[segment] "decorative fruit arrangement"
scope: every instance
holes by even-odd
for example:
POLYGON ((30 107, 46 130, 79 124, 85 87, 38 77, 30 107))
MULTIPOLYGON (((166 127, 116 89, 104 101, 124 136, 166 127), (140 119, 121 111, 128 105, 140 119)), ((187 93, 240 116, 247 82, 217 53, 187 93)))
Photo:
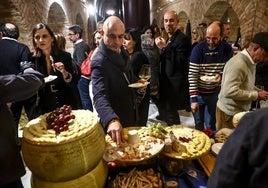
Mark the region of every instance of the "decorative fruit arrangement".
POLYGON ((61 107, 56 109, 50 113, 48 115, 46 118, 47 125, 47 129, 51 129, 55 130, 56 133, 61 133, 59 132, 65 131, 69 129, 68 121, 72 119, 75 119, 75 115, 71 114, 72 109, 70 105, 64 105, 61 107))
POLYGON ((160 123, 153 123, 147 126, 148 127, 143 127, 138 131, 140 136, 140 137, 145 136, 150 136, 158 138, 164 140, 165 138, 165 134, 166 136, 167 132, 164 128, 160 123))

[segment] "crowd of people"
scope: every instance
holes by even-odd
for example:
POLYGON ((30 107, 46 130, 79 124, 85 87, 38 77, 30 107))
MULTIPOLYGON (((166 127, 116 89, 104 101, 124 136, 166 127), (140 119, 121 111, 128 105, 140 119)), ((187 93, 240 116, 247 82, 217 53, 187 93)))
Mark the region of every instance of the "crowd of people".
MULTIPOLYGON (((268 57, 268 32, 257 33, 248 47, 235 56, 231 45, 227 42, 230 31, 230 25, 215 21, 211 22, 208 26, 198 26, 192 30, 192 38, 184 34, 180 26, 178 16, 175 11, 167 11, 164 15, 163 24, 166 35, 163 37, 156 26, 147 26, 143 28, 126 28, 121 19, 115 16, 110 16, 104 21, 98 22, 96 30, 92 36, 92 43, 88 44, 82 39, 83 29, 78 25, 73 25, 68 28, 68 38, 74 45, 73 54, 65 51, 66 40, 64 35, 54 33, 48 25, 41 23, 36 24, 32 31, 33 52, 27 46, 19 42, 19 29, 14 23, 5 23, 1 25, 0 56, 0 89, 1 111, 0 115, 1 121, 5 119, 5 125, 0 127, 0 145, 4 148, 8 146, 10 150, 0 150, 0 157, 4 167, 0 174, 0 187, 22 187, 20 178, 25 172, 19 152, 17 130, 23 106, 29 120, 55 109, 65 104, 71 105, 73 109, 85 109, 96 112, 105 131, 119 144, 124 141, 123 128, 130 126, 146 126, 150 101, 156 104, 159 114, 156 118, 167 123, 168 126, 181 123, 178 110, 191 110, 195 121, 195 128, 199 130, 210 128, 214 131, 225 127, 232 128, 231 122, 232 118, 236 113, 249 110, 252 100, 268 100, 268 92, 255 87, 256 64, 267 61, 268 57), (150 66, 150 81, 140 76, 140 72, 143 66, 150 66), (81 66, 86 59, 88 59, 90 74, 81 74, 81 66), (6 159, 13 159, 18 163, 10 168, 6 159), (201 80, 201 76, 214 76, 214 81, 201 80), (44 83, 43 77, 47 77, 52 75, 54 79, 44 83), (128 87, 134 83, 140 83, 141 87, 128 87), (30 87, 25 82, 31 83, 30 87), (4 94, 12 93, 8 96, 4 94)), ((230 140, 238 140, 240 131, 245 141, 250 133, 250 131, 237 130, 230 140)), ((213 177, 219 177, 224 165, 231 164, 218 162, 213 177)), ((247 176, 253 175, 258 179, 265 181, 258 173, 246 173, 247 176)), ((227 146, 232 141, 228 141, 224 150, 233 152, 234 148, 227 146)), ((259 121, 264 122, 265 116, 258 120, 257 113, 250 115, 259 121)), ((254 170, 256 164, 250 164, 247 168, 254 170)), ((242 149, 234 152, 240 158, 242 149)), ((211 188, 218 184, 214 181, 210 181, 211 188)), ((219 159, 223 160, 227 157, 223 154, 219 159)), ((235 177, 242 175, 234 172, 235 177)), ((249 182, 253 185, 255 178, 249 182)), ((248 124, 245 120, 240 123, 248 124)), ((250 135, 254 142, 255 137, 250 135)), ((247 147, 248 151, 254 150, 247 147)), ((244 145, 240 142, 239 147, 244 145)), ((243 162, 247 163, 248 158, 243 162)))

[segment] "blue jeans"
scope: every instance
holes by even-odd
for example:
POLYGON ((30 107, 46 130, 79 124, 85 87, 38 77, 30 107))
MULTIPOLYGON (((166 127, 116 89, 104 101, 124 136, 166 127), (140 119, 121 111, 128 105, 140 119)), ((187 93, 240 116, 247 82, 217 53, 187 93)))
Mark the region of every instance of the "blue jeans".
POLYGON ((78 82, 78 88, 82 104, 83 109, 87 109, 91 111, 93 111, 93 108, 91 99, 89 93, 89 86, 90 80, 82 76, 81 76, 80 80, 78 82))
POLYGON ((204 122, 206 126, 206 127, 211 129, 214 130, 217 128, 215 127, 216 121, 216 105, 218 98, 219 91, 214 93, 204 94, 199 94, 198 99, 199 106, 199 110, 198 112, 193 114, 194 116, 195 121, 196 125, 196 129, 200 130, 204 129, 204 122))
POLYGON ((208 108, 207 106, 200 95, 198 96, 199 110, 200 111, 193 113, 193 115, 195 123, 195 128, 202 131, 205 127, 208 128, 210 128, 210 123, 209 125, 210 118, 210 114, 208 112, 208 108))

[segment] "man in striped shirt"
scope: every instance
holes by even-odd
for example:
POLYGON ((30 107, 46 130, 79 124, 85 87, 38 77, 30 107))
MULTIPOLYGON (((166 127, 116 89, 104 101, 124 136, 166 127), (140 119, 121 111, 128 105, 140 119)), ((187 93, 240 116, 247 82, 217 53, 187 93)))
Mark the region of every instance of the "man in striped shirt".
POLYGON ((204 120, 210 124, 205 126, 215 130, 216 119, 215 116, 216 109, 216 105, 220 88, 222 71, 226 62, 233 56, 233 52, 231 47, 226 41, 222 40, 223 28, 222 24, 217 21, 210 23, 207 29, 206 34, 206 41, 201 42, 193 48, 190 58, 189 74, 190 94, 191 109, 194 115, 195 119, 196 129, 200 130, 204 129, 204 120))

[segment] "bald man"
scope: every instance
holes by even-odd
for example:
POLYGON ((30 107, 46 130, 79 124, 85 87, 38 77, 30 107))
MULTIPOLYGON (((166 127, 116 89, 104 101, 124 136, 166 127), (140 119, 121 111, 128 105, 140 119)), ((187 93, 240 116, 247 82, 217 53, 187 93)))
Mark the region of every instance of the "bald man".
MULTIPOLYGON (((20 72, 20 62, 27 61, 29 61, 31 56, 29 48, 24 44, 17 41, 20 35, 20 34, 18 26, 12 23, 4 23, 1 25, 2 39, 0 42, 0 75, 15 74, 21 73, 20 72)), ((36 118, 36 114, 33 109, 36 109, 34 108, 36 101, 35 102, 35 97, 36 96, 32 97, 28 100, 24 101, 20 101, 12 104, 11 109, 12 112, 15 119, 16 125, 18 126, 21 115, 22 108, 24 107, 27 114, 29 120, 36 118)))
POLYGON ((215 130, 215 126, 216 120, 215 115, 218 96, 221 86, 221 77, 224 65, 233 55, 232 49, 230 45, 224 41, 222 41, 223 27, 221 23, 217 21, 211 23, 208 27, 206 31, 206 41, 201 42, 193 48, 190 58, 189 76, 190 90, 189 88, 190 94, 191 109, 194 115, 195 121, 195 128, 202 131, 205 127, 215 130), (204 75, 211 76, 212 80, 206 80, 202 79, 204 75))
POLYGON ((101 123, 109 135, 119 144, 123 141, 122 127, 133 126, 137 126, 137 124, 139 117, 137 109, 137 98, 138 96, 137 89, 133 89, 127 86, 138 81, 130 69, 129 58, 126 52, 122 47, 124 39, 125 27, 122 21, 117 16, 110 16, 105 21, 103 25, 103 30, 104 34, 99 46, 98 50, 94 56, 91 63, 91 68, 92 72, 91 75, 93 90, 93 99, 95 107, 99 115, 101 123))
POLYGON ((155 39, 156 44, 161 51, 160 58, 161 68, 159 80, 159 105, 158 103, 159 116, 157 118, 164 121, 169 125, 180 124, 180 118, 178 112, 178 110, 189 108, 189 94, 188 71, 188 66, 189 64, 188 59, 190 54, 191 48, 191 42, 189 38, 179 29, 179 21, 177 13, 174 11, 167 11, 164 15, 164 24, 165 30, 169 36, 167 41, 161 37, 155 39))

